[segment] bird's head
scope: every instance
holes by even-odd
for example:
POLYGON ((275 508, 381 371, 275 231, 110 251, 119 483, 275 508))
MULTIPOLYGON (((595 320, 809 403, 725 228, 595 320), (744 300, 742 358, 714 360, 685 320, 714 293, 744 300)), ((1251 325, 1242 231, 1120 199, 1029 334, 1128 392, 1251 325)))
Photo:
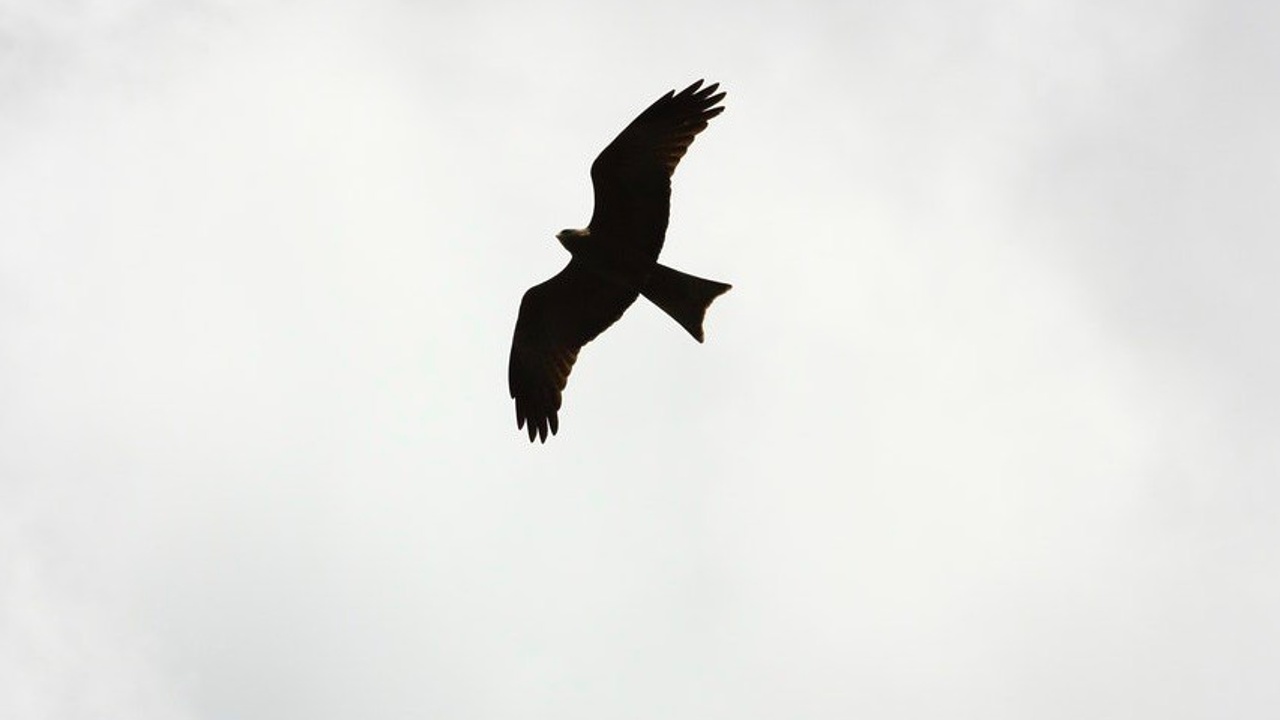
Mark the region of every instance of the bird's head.
POLYGON ((572 253, 579 247, 582 241, 590 237, 589 229, 565 229, 556 234, 556 238, 566 249, 572 253))

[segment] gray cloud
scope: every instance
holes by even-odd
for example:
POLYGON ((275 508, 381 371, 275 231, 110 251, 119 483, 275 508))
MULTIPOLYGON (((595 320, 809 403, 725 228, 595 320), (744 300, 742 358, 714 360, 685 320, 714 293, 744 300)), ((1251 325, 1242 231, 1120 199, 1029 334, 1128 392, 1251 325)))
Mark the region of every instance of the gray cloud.
POLYGON ((231 3, 7 8, 3 15, 0 253, 0 677, 0 715, 18 717, 599 717, 904 717, 1259 717, 1277 701, 1275 541, 1274 404, 1270 233, 1271 18, 1234 4, 1050 3, 1030 9, 924 2, 725 14, 714 6, 508 8, 499 13, 394 3, 248 6, 231 3), (502 380, 519 293, 564 262, 551 233, 589 217, 588 160, 652 95, 701 75, 726 83, 729 109, 698 142, 678 173, 667 255, 676 266, 736 284, 711 313, 706 346, 690 344, 660 313, 640 306, 584 352, 568 391, 561 435, 543 448, 522 443, 502 380))

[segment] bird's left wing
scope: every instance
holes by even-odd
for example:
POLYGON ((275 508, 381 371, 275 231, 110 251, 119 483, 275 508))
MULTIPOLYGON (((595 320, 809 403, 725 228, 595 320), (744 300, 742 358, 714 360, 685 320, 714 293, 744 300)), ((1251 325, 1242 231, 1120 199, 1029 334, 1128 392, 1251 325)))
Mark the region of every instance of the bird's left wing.
POLYGON ((578 260, 572 260, 562 271, 548 280, 529 289, 523 297, 514 333, 509 365, 509 390, 515 404, 518 428, 524 428, 527 422, 530 441, 538 439, 545 443, 548 431, 553 435, 557 432, 561 395, 581 347, 612 325, 635 300, 639 293, 621 288, 582 267, 578 260))
POLYGON ((678 93, 668 92, 643 111, 604 149, 592 164, 591 171, 594 193, 594 208, 589 227, 593 233, 632 243, 634 248, 655 261, 661 249, 669 217, 671 176, 697 134, 707 127, 709 121, 725 109, 718 105, 726 93, 717 93, 718 83, 704 86, 700 80, 678 93))

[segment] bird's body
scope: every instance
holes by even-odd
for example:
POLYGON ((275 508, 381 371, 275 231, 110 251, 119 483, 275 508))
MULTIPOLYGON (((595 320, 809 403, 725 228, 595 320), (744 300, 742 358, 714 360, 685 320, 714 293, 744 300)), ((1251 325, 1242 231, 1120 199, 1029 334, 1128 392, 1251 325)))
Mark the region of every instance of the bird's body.
POLYGON ((607 237, 597 237, 588 230, 563 230, 557 237, 583 269, 596 275, 620 289, 634 290, 638 293, 646 275, 650 272, 654 262, 631 250, 621 243, 613 242, 607 237))
POLYGON ((681 324, 699 343, 703 341, 702 320, 711 301, 731 286, 687 275, 657 263, 668 223, 671 174, 695 136, 724 108, 716 106, 725 95, 699 81, 679 93, 669 92, 640 114, 597 158, 591 168, 595 199, 593 215, 587 229, 561 231, 556 237, 573 258, 559 274, 527 291, 522 300, 514 334, 509 366, 509 390, 515 401, 518 428, 527 426, 530 441, 557 433, 561 394, 580 348, 614 323, 642 294, 681 324))

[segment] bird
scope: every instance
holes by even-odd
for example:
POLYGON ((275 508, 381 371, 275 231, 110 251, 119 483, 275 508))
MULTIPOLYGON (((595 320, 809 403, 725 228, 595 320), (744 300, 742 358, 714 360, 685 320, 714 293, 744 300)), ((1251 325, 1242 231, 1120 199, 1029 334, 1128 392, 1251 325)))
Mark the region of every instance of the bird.
POLYGON ((710 303, 733 286, 689 275, 658 263, 668 225, 672 174, 695 138, 724 108, 718 82, 704 86, 701 79, 681 91, 670 90, 647 107, 608 144, 591 165, 594 207, 586 229, 564 229, 555 236, 571 256, 567 265, 553 277, 528 289, 522 297, 514 330, 508 370, 509 392, 514 400, 518 430, 526 428, 530 441, 546 442, 548 434, 557 434, 563 390, 582 347, 614 324, 641 294, 675 320, 700 344, 704 341, 703 321, 710 303))

